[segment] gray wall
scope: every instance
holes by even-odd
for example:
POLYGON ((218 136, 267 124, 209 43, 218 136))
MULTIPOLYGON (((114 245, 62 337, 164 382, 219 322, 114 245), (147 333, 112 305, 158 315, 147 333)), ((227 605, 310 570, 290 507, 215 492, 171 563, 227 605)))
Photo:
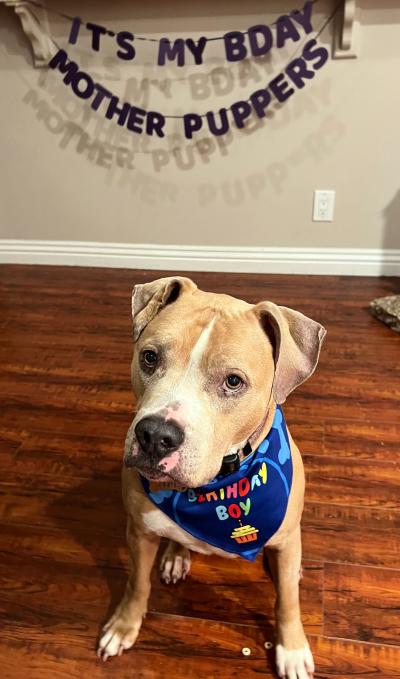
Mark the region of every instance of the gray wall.
MULTIPOLYGON (((171 125, 169 136, 164 141, 132 134, 94 112, 63 84, 59 73, 33 69, 29 46, 12 11, 0 5, 0 76, 3 100, 0 108, 1 184, 0 229, 2 238, 79 240, 127 243, 400 248, 400 86, 400 8, 396 2, 360 2, 361 36, 360 58, 352 60, 331 60, 305 87, 263 121, 252 120, 248 130, 237 131, 219 141, 205 133, 196 138, 197 143, 182 140, 180 122, 171 125), (312 195, 315 188, 336 189, 337 197, 334 223, 313 223, 311 219, 312 195), (121 167, 120 147, 132 152, 131 167, 121 167)), ((229 64, 222 57, 222 45, 214 42, 205 66, 179 68, 155 66, 155 46, 140 45, 140 56, 133 64, 114 60, 110 50, 94 56, 83 44, 69 51, 102 84, 137 105, 169 113, 220 109, 262 87, 290 61, 293 45, 271 60, 229 64)), ((219 34, 234 28, 244 29, 253 24, 272 22, 278 14, 293 8, 293 1, 264 3, 260 0, 192 3, 149 1, 134 6, 132 2, 99 3, 57 3, 52 5, 114 28, 132 28, 145 36, 219 34)), ((60 45, 67 45, 68 22, 49 14, 49 28, 60 45)), ((315 6, 314 26, 319 26, 333 6, 328 0, 321 0, 315 6)), ((320 39, 330 46, 332 36, 326 31, 320 39)))

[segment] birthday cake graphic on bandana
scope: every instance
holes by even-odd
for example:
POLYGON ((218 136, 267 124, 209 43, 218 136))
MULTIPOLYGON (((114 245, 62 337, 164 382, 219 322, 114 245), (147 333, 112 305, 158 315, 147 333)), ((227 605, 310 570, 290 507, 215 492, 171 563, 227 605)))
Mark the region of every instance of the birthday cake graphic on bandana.
POLYGON ((232 535, 231 533, 231 538, 236 540, 237 543, 242 544, 240 543, 251 542, 257 540, 257 534, 259 530, 249 525, 242 526, 242 525, 233 530, 232 535))

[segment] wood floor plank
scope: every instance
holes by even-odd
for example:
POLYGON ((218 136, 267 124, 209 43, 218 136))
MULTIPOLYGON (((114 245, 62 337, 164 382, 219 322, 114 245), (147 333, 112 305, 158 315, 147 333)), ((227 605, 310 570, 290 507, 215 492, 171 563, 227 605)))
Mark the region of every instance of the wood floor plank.
POLYGON ((13 429, 7 426, 2 426, 0 429, 0 459, 2 467, 7 464, 7 460, 14 458, 18 450, 27 436, 27 432, 22 429, 13 429))
POLYGON ((320 420, 315 419, 306 421, 297 415, 295 417, 292 413, 289 418, 285 411, 285 414, 287 425, 293 438, 296 442, 302 455, 307 454, 314 454, 318 455, 323 454, 324 446, 324 424, 322 419, 320 420))
POLYGON ((370 390, 368 374, 360 381, 356 389, 355 385, 346 387, 344 383, 349 381, 348 375, 342 377, 336 375, 330 384, 324 382, 317 376, 300 388, 285 405, 285 411, 289 418, 294 414, 302 413, 304 420, 313 420, 316 413, 325 420, 333 421, 337 420, 358 421, 363 420, 367 425, 374 424, 377 419, 377 400, 380 404, 379 411, 379 418, 382 423, 391 425, 398 423, 398 412, 399 392, 396 381, 396 388, 380 386, 374 390, 370 390))
POLYGON ((101 476, 106 476, 110 478, 110 484, 115 485, 115 480, 119 478, 122 465, 123 447, 123 440, 119 440, 116 436, 107 437, 103 436, 87 436, 62 432, 55 433, 36 431, 24 435, 23 439, 12 438, 5 432, 0 433, 0 451, 3 450, 1 443, 7 435, 13 452, 8 461, 3 460, 1 486, 12 485, 21 490, 40 484, 41 489, 65 490, 76 485, 77 478, 83 480, 101 476))
POLYGON ((316 638, 309 638, 316 665, 315 679, 367 679, 372 676, 381 679, 398 679, 400 663, 400 647, 384 646, 320 636, 316 638))
POLYGON ((400 512, 393 510, 383 510, 360 507, 343 506, 318 503, 312 503, 306 500, 302 521, 303 552, 304 558, 314 561, 348 562, 358 564, 380 566, 390 568, 398 568, 399 561, 398 552, 398 547, 400 543, 400 512))
MULTIPOLYGON (((326 563, 324 571, 324 633, 329 636, 334 636, 371 642, 398 645, 400 636, 400 570, 393 570, 361 566, 326 563)), ((400 558, 400 547, 396 556, 400 558)))
MULTIPOLYGON (((212 624, 208 621, 200 621, 190 635, 187 625, 174 617, 161 616, 160 621, 154 621, 151 613, 145 621, 136 647, 121 657, 104 664, 94 658, 94 634, 88 629, 83 636, 61 626, 52 633, 41 630, 28 641, 18 632, 18 628, 9 627, 9 632, 0 642, 0 652, 2 659, 2 678, 9 679, 28 674, 33 679, 68 679, 80 679, 84 675, 95 679, 112 676, 131 678, 134 670, 134 676, 143 679, 158 679, 165 676, 173 676, 179 679, 195 676, 203 676, 239 679, 250 679, 261 675, 267 679, 274 677, 272 652, 266 653, 262 658, 262 638, 259 632, 247 626, 230 629, 228 625, 212 624), (239 650, 245 642, 255 654, 244 659, 239 650), (223 646, 218 646, 219 639, 223 639, 223 646)), ((400 660, 400 651, 398 647, 382 646, 329 638, 310 636, 310 642, 316 663, 315 679, 350 679, 367 679, 370 675, 382 679, 397 679, 400 660)))
POLYGON ((346 506, 356 505, 384 509, 400 509, 400 480, 397 472, 398 464, 394 461, 379 461, 359 460, 352 458, 342 459, 336 456, 322 457, 303 455, 306 473, 307 493, 307 501, 346 506))
MULTIPOLYGON (((117 474, 112 482, 107 478, 98 478, 82 481, 78 478, 74 486, 69 488, 67 492, 59 492, 47 491, 42 488, 40 493, 34 487, 30 489, 21 489, 17 494, 14 487, 0 486, 0 521, 9 525, 24 525, 33 526, 38 525, 63 530, 73 530, 75 526, 87 532, 95 531, 103 535, 108 535, 115 531, 124 533, 125 517, 121 498, 120 479, 117 474)), ((33 487, 36 482, 33 478, 33 487)))
POLYGON ((310 423, 297 417, 286 418, 292 435, 299 447, 303 455, 325 455, 330 458, 340 460, 342 465, 347 463, 341 458, 352 458, 359 460, 394 462, 400 462, 399 431, 400 427, 398 423, 389 424, 376 422, 368 424, 361 420, 357 421, 337 418, 330 420, 316 415, 310 423))
POLYGON ((92 627, 83 628, 84 634, 68 625, 52 626, 43 621, 44 633, 41 628, 27 644, 23 629, 18 632, 18 625, 10 626, 6 639, 2 638, 0 645, 2 661, 2 677, 9 679, 16 678, 16 667, 21 668, 21 676, 28 674, 33 679, 81 679, 82 675, 94 679, 112 676, 125 678, 156 679, 167 676, 183 679, 198 675, 239 679, 261 676, 273 679, 271 652, 267 654, 263 645, 267 637, 255 626, 231 625, 199 620, 192 626, 188 625, 185 618, 149 614, 145 620, 136 647, 119 658, 113 658, 105 664, 95 657, 97 630, 92 627), (246 659, 241 651, 244 646, 250 647, 253 653, 246 659))
POLYGON ((105 400, 99 409, 93 398, 90 407, 84 399, 69 401, 62 396, 63 403, 55 405, 50 395, 42 405, 25 399, 18 403, 8 399, 3 400, 4 408, 0 413, 0 426, 17 428, 21 426, 32 432, 67 433, 81 434, 85 436, 99 435, 109 438, 112 434, 122 443, 125 439, 126 433, 133 417, 133 409, 132 405, 112 413, 112 407, 107 409, 105 400), (82 410, 80 406, 82 402, 82 410))
POLYGON ((5 560, 13 557, 17 554, 21 560, 32 560, 41 562, 45 565, 47 561, 54 567, 64 568, 64 564, 86 564, 126 571, 128 562, 125 537, 124 524, 116 524, 113 533, 108 535, 106 540, 100 531, 87 531, 81 521, 66 528, 52 529, 38 525, 31 526, 14 524, 0 523, 0 557, 5 560))
POLYGON ((15 556, 9 555, 0 562, 0 587, 2 594, 1 611, 4 620, 18 621, 19 626, 25 627, 27 635, 30 628, 41 627, 41 620, 45 619, 54 624, 61 621, 66 624, 71 622, 76 623, 79 619, 101 626, 106 618, 110 605, 110 598, 115 606, 124 584, 125 574, 122 570, 98 568, 93 564, 63 563, 61 567, 56 568, 56 560, 41 561, 37 559, 21 563, 15 556))
POLYGON ((364 459, 380 461, 394 461, 398 464, 400 460, 399 431, 399 424, 382 424, 379 420, 368 425, 364 422, 349 422, 344 420, 339 423, 326 421, 324 429, 324 442, 323 453, 333 457, 350 457, 360 460, 364 459))

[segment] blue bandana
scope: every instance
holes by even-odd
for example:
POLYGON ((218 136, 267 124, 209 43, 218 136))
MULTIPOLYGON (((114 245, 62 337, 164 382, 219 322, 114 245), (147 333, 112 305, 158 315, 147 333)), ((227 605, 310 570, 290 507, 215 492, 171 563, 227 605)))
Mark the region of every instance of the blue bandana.
POLYGON ((253 453, 242 461, 239 470, 223 477, 217 477, 209 483, 200 487, 183 491, 169 490, 152 490, 149 481, 141 476, 143 487, 150 500, 170 518, 182 528, 196 538, 230 553, 236 554, 250 561, 254 561, 265 544, 277 531, 285 516, 292 483, 293 467, 287 431, 281 407, 277 406, 273 423, 270 432, 253 453))

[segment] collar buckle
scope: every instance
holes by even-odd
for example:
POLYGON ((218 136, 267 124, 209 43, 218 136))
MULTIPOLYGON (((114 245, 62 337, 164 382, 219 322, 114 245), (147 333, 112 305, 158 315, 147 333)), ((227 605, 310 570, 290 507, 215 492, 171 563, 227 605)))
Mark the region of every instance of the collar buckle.
POLYGON ((249 442, 247 442, 240 454, 239 452, 232 453, 224 456, 219 474, 218 475, 219 477, 223 477, 235 472, 239 470, 241 461, 241 454, 243 459, 246 457, 252 452, 252 448, 249 442))
POLYGON ((240 459, 239 454, 240 453, 237 452, 224 456, 219 474, 219 476, 226 476, 239 470, 240 466, 240 459))

